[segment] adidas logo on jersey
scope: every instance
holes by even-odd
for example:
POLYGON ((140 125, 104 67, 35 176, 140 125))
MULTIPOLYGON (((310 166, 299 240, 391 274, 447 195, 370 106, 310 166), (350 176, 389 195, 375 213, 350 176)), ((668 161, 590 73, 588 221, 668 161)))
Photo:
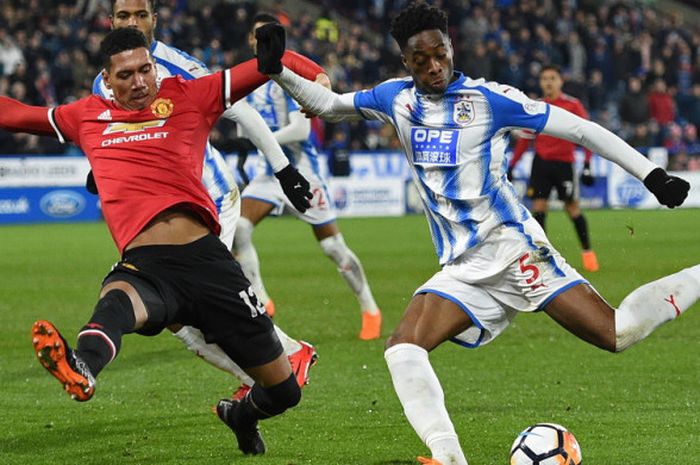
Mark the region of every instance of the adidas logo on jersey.
POLYGON ((104 111, 97 117, 98 120, 103 121, 111 121, 112 119, 112 117, 110 109, 108 109, 104 111))

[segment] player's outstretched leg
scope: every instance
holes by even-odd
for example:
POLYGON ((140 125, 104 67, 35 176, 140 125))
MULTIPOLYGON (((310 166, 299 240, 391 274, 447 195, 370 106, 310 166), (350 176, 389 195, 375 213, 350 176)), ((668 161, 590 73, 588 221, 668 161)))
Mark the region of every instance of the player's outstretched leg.
POLYGON ((664 323, 678 317, 700 299, 700 265, 696 265, 642 286, 635 290, 624 299, 615 313, 616 343, 616 351, 619 352, 645 338, 664 323))
POLYGON ((90 400, 94 393, 95 387, 95 379, 84 361, 78 357, 52 323, 40 319, 32 326, 32 342, 39 362, 63 385, 65 390, 74 400, 81 401, 90 400))
POLYGON ((375 301, 361 264, 358 258, 346 244, 341 233, 320 239, 319 244, 325 255, 333 260, 337 267, 338 271, 356 296, 362 312, 362 328, 358 338, 365 340, 378 339, 381 334, 381 313, 375 301))

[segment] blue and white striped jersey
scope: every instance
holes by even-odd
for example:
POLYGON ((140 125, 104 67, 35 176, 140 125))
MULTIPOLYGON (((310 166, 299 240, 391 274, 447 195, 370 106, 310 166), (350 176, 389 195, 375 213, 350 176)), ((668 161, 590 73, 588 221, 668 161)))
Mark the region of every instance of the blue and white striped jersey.
MULTIPOLYGON (((269 81, 247 96, 246 100, 263 118, 270 129, 274 132, 290 124, 290 113, 301 110, 299 104, 293 99, 274 81, 269 81)), ((282 149, 292 165, 303 172, 312 172, 321 177, 318 161, 318 154, 310 134, 306 140, 283 145, 282 149)), ((273 171, 263 156, 261 158, 261 167, 267 175, 272 175, 273 171)))
POLYGON ((531 217, 526 208, 521 204, 513 187, 506 179, 506 151, 511 128, 525 128, 540 132, 546 124, 549 114, 549 107, 546 103, 532 100, 517 89, 491 82, 470 79, 458 73, 443 95, 427 95, 416 89, 411 78, 389 80, 371 89, 354 93, 355 110, 368 119, 377 119, 392 124, 396 129, 412 171, 414 181, 424 205, 433 241, 441 265, 451 262, 484 241, 489 232, 501 225, 509 226, 525 235, 523 223, 531 217))
MULTIPOLYGON (((177 75, 181 76, 187 80, 195 79, 210 74, 209 70, 202 62, 182 51, 158 41, 154 41, 151 46, 150 51, 156 62, 158 79, 161 79, 177 75)), ((237 188, 233 175, 224 158, 211 144, 207 143, 204 155, 204 164, 202 181, 217 207, 217 211, 221 213, 222 204, 226 196, 233 190, 237 188)), ((112 99, 112 91, 106 88, 100 73, 94 80, 92 89, 93 94, 112 99)))

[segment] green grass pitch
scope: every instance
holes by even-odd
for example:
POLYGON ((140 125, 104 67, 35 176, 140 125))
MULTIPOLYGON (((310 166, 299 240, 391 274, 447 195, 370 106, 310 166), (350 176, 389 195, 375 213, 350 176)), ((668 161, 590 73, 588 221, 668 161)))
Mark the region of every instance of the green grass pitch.
MULTIPOLYGON (((0 228, 0 312, 2 335, 0 342, 0 465, 89 464, 407 465, 428 452, 404 418, 383 360, 383 341, 362 342, 356 339, 360 320, 356 301, 327 258, 322 255, 307 226, 290 218, 265 220, 254 235, 268 289, 278 305, 277 323, 291 335, 315 343, 321 356, 299 407, 261 425, 269 451, 262 457, 244 457, 237 449, 233 435, 209 410, 218 398, 229 396, 238 382, 196 358, 167 332, 151 339, 131 334, 124 338, 121 355, 100 375, 94 399, 84 405, 70 400, 34 358, 28 329, 37 318, 53 320, 71 342, 91 313, 102 277, 118 257, 104 224, 14 226, 0 228)), ((566 425, 577 436, 587 465, 667 465, 697 462, 700 425, 700 305, 623 354, 611 355, 575 339, 542 314, 522 315, 494 343, 473 351, 448 343, 433 352, 431 359, 444 387, 447 404, 471 465, 506 465, 510 444, 519 431, 532 423, 549 421, 566 425)), ((614 306, 628 293, 643 283, 700 262, 700 210, 660 211, 597 211, 587 213, 593 242, 603 269, 587 277, 614 306)), ((348 243, 362 260, 376 298, 385 314, 384 337, 395 327, 414 290, 438 269, 424 217, 344 219, 339 222, 348 243)), ((572 226, 560 211, 549 217, 550 239, 575 267, 580 267, 580 256, 572 226)))

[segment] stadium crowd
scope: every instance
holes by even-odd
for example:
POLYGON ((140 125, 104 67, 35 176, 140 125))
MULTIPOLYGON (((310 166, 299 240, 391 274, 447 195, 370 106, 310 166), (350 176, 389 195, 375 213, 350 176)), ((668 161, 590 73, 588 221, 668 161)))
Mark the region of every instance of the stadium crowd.
MULTIPOLYGON (((449 11, 456 67, 472 77, 482 77, 518 87, 535 96, 539 95, 538 72, 543 65, 552 63, 561 66, 566 82, 565 91, 581 99, 593 118, 639 148, 662 145, 668 148, 672 169, 700 170, 700 28, 684 22, 681 14, 660 12, 637 0, 437 0, 432 2, 449 11)), ((98 44, 110 27, 108 0, 6 0, 0 10, 0 92, 33 105, 55 105, 88 95, 99 69, 98 44)), ((322 0, 297 17, 287 12, 288 3, 276 0, 272 9, 288 27, 290 46, 325 66, 338 92, 371 86, 389 76, 405 73, 388 32, 390 20, 408 0, 322 0)), ((193 54, 215 71, 251 57, 246 38, 250 19, 257 11, 256 2, 215 0, 159 0, 158 38, 193 54)), ((398 148, 392 129, 369 122, 356 124, 314 125, 319 142, 327 150, 398 148)), ((0 132, 0 154, 60 153, 68 149, 50 139, 0 132)), ((225 136, 215 133, 214 141, 225 136)))

